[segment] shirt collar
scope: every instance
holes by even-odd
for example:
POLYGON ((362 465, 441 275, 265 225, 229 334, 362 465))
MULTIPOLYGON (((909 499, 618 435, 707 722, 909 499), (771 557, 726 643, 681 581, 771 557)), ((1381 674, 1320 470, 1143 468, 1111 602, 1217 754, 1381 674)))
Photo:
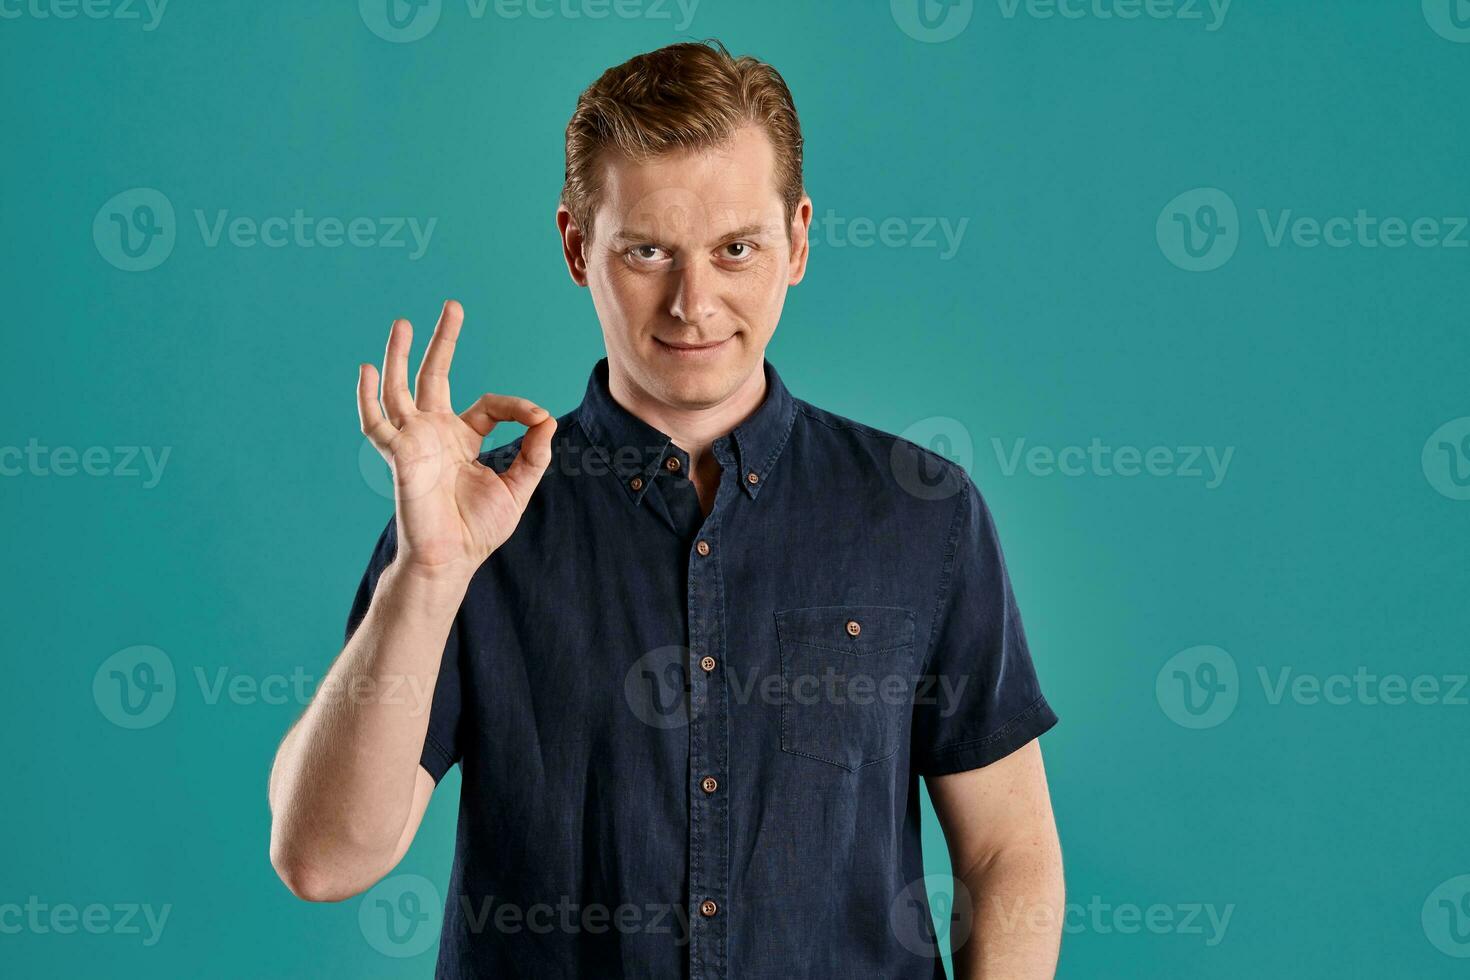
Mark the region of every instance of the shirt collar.
MULTIPOLYGON (((641 503, 644 494, 670 458, 676 459, 683 472, 688 473, 689 457, 666 434, 634 415, 612 398, 608 381, 608 361, 605 356, 593 366, 577 417, 593 445, 605 453, 605 462, 634 501, 641 503)), ((796 403, 771 363, 763 358, 766 393, 761 405, 728 435, 715 440, 714 448, 718 459, 725 456, 731 441, 738 456, 738 483, 753 500, 766 485, 789 436, 796 412, 796 403)))

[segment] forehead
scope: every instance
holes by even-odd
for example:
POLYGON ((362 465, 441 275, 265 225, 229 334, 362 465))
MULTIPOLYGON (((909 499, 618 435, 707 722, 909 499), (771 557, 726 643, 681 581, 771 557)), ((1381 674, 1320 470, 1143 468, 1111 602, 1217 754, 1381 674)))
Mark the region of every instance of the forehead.
POLYGON ((770 224, 780 230, 782 210, 775 179, 775 152, 766 135, 758 126, 745 126, 724 143, 712 147, 666 153, 638 162, 619 154, 610 154, 604 163, 602 201, 595 219, 595 237, 603 240, 624 231, 670 238, 718 237, 723 231, 755 224, 770 224))

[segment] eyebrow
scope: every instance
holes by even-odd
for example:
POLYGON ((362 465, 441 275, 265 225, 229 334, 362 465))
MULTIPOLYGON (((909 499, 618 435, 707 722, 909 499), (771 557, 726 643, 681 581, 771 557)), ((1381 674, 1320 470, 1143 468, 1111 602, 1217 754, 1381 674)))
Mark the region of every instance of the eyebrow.
MULTIPOLYGON (((752 223, 734 229, 720 236, 717 240, 726 241, 734 239, 767 237, 774 236, 775 230, 766 225, 759 223, 752 223)), ((627 243, 638 243, 657 241, 659 236, 635 230, 621 229, 610 237, 612 241, 627 243)))

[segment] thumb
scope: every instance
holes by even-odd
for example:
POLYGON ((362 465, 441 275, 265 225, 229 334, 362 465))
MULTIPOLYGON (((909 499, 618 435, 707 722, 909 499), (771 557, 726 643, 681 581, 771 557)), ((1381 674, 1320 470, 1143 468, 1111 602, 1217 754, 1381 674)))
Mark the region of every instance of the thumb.
POLYGON ((501 478, 507 485, 522 511, 526 508, 535 489, 549 466, 553 455, 552 438, 556 428, 556 420, 547 414, 544 409, 537 408, 535 412, 544 415, 541 421, 529 426, 522 440, 518 454, 501 478))

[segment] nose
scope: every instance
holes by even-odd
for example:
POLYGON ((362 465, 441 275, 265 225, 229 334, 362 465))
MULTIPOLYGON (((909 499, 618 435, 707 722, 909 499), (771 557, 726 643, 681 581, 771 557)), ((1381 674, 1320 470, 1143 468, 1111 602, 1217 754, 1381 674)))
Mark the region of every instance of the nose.
POLYGON ((714 285, 713 280, 714 272, 698 261, 690 261, 670 272, 674 277, 674 291, 670 308, 671 315, 683 322, 693 325, 711 317, 715 311, 714 285))

